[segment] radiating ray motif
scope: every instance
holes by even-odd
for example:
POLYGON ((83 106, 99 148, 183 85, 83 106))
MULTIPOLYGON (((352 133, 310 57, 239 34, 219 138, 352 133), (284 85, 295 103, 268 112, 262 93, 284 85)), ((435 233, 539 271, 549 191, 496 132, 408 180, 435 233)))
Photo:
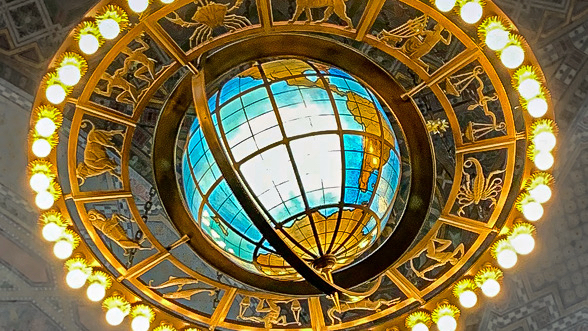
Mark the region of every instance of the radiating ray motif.
POLYGON ((380 300, 373 301, 367 298, 357 302, 342 302, 332 307, 327 310, 327 314, 331 322, 331 324, 340 323, 342 322, 341 318, 334 314, 341 314, 349 311, 358 310, 365 310, 377 312, 380 311, 382 306, 390 306, 395 304, 399 302, 401 298, 397 298, 390 300, 378 299, 380 300))
POLYGON ((438 268, 442 267, 448 264, 455 265, 464 254, 465 249, 463 243, 461 243, 453 250, 448 250, 452 243, 452 241, 448 239, 442 239, 438 237, 440 229, 440 227, 427 244, 425 248, 421 250, 410 259, 410 267, 415 274, 420 278, 431 282, 435 281, 438 277, 432 278, 427 276, 426 274, 431 272, 438 268), (422 253, 426 252, 426 257, 435 262, 431 265, 419 271, 414 265, 414 260, 419 258, 422 253))
POLYGON ((273 326, 301 325, 299 319, 301 310, 301 306, 299 300, 295 299, 280 300, 260 298, 262 299, 256 298, 259 302, 253 311, 251 308, 251 297, 245 296, 239 304, 239 314, 237 318, 245 321, 249 321, 259 323, 263 323, 265 328, 270 328, 273 326), (290 302, 290 311, 294 317, 294 321, 287 321, 287 317, 278 304, 286 304, 290 302), (247 314, 249 310, 251 310, 249 314, 247 314))
POLYGON ((487 177, 484 177, 483 169, 479 161, 476 158, 470 157, 463 163, 463 174, 466 182, 460 186, 460 189, 457 195, 457 202, 460 206, 457 212, 458 216, 463 216, 465 213, 464 208, 472 204, 477 205, 482 201, 488 200, 492 201, 488 208, 489 209, 496 205, 498 195, 499 195, 502 188, 503 179, 495 176, 505 172, 505 170, 496 170, 489 173, 487 177), (470 174, 465 171, 466 168, 470 168, 471 166, 475 166, 476 174, 472 182, 470 174))
POLYGON ((470 72, 469 72, 452 76, 446 79, 446 92, 451 95, 460 96, 469 86, 475 82, 478 82, 476 89, 477 100, 472 104, 468 106, 467 110, 474 110, 478 108, 482 109, 485 115, 491 119, 491 124, 478 123, 470 121, 464 134, 470 141, 474 142, 493 131, 499 131, 504 132, 506 129, 506 124, 503 122, 497 123, 496 115, 489 109, 488 102, 498 101, 498 95, 486 96, 484 92, 485 85, 480 76, 485 72, 481 66, 477 66, 470 72))
POLYGON ((452 33, 445 29, 440 23, 436 23, 431 29, 427 29, 428 17, 426 14, 407 21, 402 25, 389 31, 383 30, 378 34, 378 38, 392 47, 399 49, 416 63, 428 71, 430 66, 420 59, 427 54, 440 42, 446 45, 450 45, 452 38, 452 33))
POLYGON ((84 128, 89 124, 91 128, 87 135, 83 155, 83 161, 77 164, 76 175, 80 186, 84 184, 87 178, 101 175, 106 173, 112 175, 122 182, 119 172, 116 171, 118 164, 108 155, 107 150, 110 150, 120 157, 120 150, 114 143, 113 138, 118 135, 123 136, 125 131, 119 130, 104 130, 96 129, 94 123, 88 120, 83 120, 80 128, 84 128))
POLYGON ((449 125, 445 119, 437 119, 433 120, 428 120, 426 124, 426 127, 428 132, 434 134, 440 134, 446 132, 446 131, 449 127, 449 125))
POLYGON ((233 14, 242 4, 244 0, 237 0, 233 6, 229 8, 229 4, 221 4, 207 0, 198 0, 194 1, 198 8, 189 21, 182 19, 177 12, 172 12, 172 17, 165 17, 171 22, 184 28, 196 28, 190 38, 190 47, 194 47, 203 42, 212 39, 213 28, 224 27, 230 32, 251 25, 251 22, 244 16, 233 14))

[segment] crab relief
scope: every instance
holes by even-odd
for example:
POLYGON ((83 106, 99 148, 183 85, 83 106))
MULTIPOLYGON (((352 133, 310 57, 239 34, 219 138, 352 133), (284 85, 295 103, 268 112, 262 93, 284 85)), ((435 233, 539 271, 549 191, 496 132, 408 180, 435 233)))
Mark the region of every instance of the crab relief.
POLYGON ((463 174, 465 179, 465 183, 461 185, 460 189, 457 195, 457 202, 460 206, 457 212, 458 216, 463 216, 465 212, 464 208, 471 205, 477 205, 482 201, 491 201, 489 208, 491 208, 496 205, 497 199, 502 188, 503 179, 496 176, 504 172, 506 170, 496 170, 489 173, 487 177, 484 177, 483 169, 479 161, 473 157, 469 157, 463 164, 463 174), (464 170, 473 166, 474 166, 476 173, 472 181, 471 175, 464 170))
POLYGON ((196 28, 190 38, 190 47, 194 47, 203 42, 212 39, 213 28, 224 27, 230 32, 251 25, 251 22, 244 16, 233 14, 242 4, 244 0, 237 0, 233 6, 229 8, 229 4, 221 4, 206 0, 199 0, 194 1, 197 6, 197 10, 189 21, 182 19, 177 12, 171 12, 172 17, 165 17, 169 21, 184 28, 196 28))

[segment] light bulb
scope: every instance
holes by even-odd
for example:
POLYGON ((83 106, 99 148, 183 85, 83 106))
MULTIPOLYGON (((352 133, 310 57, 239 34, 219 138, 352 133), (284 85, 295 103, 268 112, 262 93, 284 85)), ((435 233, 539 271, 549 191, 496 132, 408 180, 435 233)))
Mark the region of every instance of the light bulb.
POLYGON ((529 190, 529 193, 532 198, 536 201, 540 203, 544 203, 548 201, 551 197, 552 196, 552 192, 549 186, 545 184, 540 184, 535 187, 529 190))
POLYGON ((532 235, 526 233, 522 233, 517 235, 510 239, 511 244, 518 254, 526 255, 532 252, 535 246, 535 241, 532 235))
POLYGON ((541 151, 535 156, 534 161, 534 163, 536 167, 540 170, 545 171, 549 169, 553 166, 554 162, 554 159, 551 153, 547 151, 541 151))
POLYGON ((439 11, 446 12, 452 10, 456 3, 456 0, 435 0, 435 5, 439 11))
POLYGON ((466 3, 461 7, 460 12, 461 17, 466 23, 473 24, 479 21, 483 14, 483 9, 481 5, 478 1, 471 1, 466 3))
POLYGON ((545 115, 548 109, 548 105, 546 100, 544 98, 538 97, 533 99, 532 99, 527 102, 527 110, 530 115, 535 118, 537 118, 541 117, 545 115))
POLYGON ((148 330, 150 326, 150 322, 149 318, 143 315, 137 315, 137 316, 133 318, 131 325, 132 330, 135 331, 146 331, 148 330))
POLYGON ((106 291, 105 287, 101 284, 97 282, 92 282, 88 287, 86 292, 88 299, 94 302, 96 302, 100 301, 105 297, 106 291))
POLYGON ((62 66, 57 69, 57 73, 60 81, 67 86, 73 86, 77 84, 80 80, 82 75, 79 67, 75 65, 71 64, 67 64, 62 66))
POLYGON ((501 288, 500 284, 497 280, 493 279, 488 279, 486 280, 485 280, 481 287, 482 291, 486 297, 495 297, 499 293, 501 288))
POLYGON ((509 32, 499 27, 492 29, 487 31, 485 38, 485 43, 491 50, 498 51, 504 48, 508 44, 509 40, 509 32))
POLYGON ((105 318, 106 316, 106 320, 110 325, 115 326, 120 325, 124 319, 126 315, 124 313, 120 308, 116 307, 112 308, 110 308, 106 313, 105 318))
POLYGON ((465 308, 471 308, 475 306, 477 302, 477 297, 476 293, 471 290, 466 290, 459 295, 459 300, 461 305, 465 308))
POLYGON ((161 0, 162 3, 167 4, 174 2, 174 0, 161 0))
POLYGON ((63 233, 64 232, 64 228, 60 226, 55 223, 47 223, 43 226, 42 231, 42 237, 48 241, 53 242, 59 239, 63 233))
POLYGON ((455 318, 453 316, 449 315, 444 315, 439 318, 436 324, 439 330, 440 331, 452 331, 456 330, 457 326, 457 322, 455 318))
POLYGON ((42 158, 47 157, 50 153, 52 148, 50 144, 47 140, 43 139, 38 139, 33 142, 32 147, 32 151, 35 156, 42 158))
POLYGON ((527 78, 525 79, 524 79, 520 82, 518 87, 518 91, 523 98, 527 100, 531 99, 537 96, 541 93, 541 84, 535 79, 531 78, 527 78))
POLYGON ((546 152, 552 151, 556 144, 556 138, 554 134, 552 132, 544 131, 545 132, 541 132, 534 136, 533 141, 533 142, 535 146, 539 151, 546 152))
POLYGON ((106 19, 100 20, 97 22, 98 28, 100 33, 105 39, 110 40, 114 39, 119 35, 120 31, 120 27, 119 23, 115 20, 110 18, 106 19))
POLYGON ((73 269, 68 272, 66 276, 66 282, 69 287, 73 289, 78 289, 84 286, 88 278, 88 275, 81 270, 79 269, 73 269))
POLYGON ((37 133, 37 134, 43 137, 49 137, 55 132, 56 128, 56 126, 54 122, 49 118, 45 117, 38 120, 35 126, 35 129, 37 133))
POLYGON ((412 327, 411 331, 429 331, 429 329, 426 324, 425 324, 421 322, 416 324, 412 327))
POLYGON ((100 45, 98 38, 95 35, 87 33, 88 34, 81 34, 79 38, 78 44, 81 51, 86 54, 89 55, 95 54, 100 45))
POLYGON ((544 210, 541 204, 535 201, 532 201, 522 206, 522 212, 525 218, 530 221, 537 221, 543 216, 544 210))
POLYGON ((513 44, 506 47, 501 51, 500 58, 502 63, 506 67, 510 69, 514 69, 518 67, 523 63, 524 59, 524 52, 521 46, 513 44))
POLYGON ((57 105, 62 103, 65 99, 67 94, 64 88, 64 87, 59 84, 52 84, 47 86, 45 93, 47 100, 53 104, 57 105))
POLYGON ((63 239, 56 242, 53 249, 54 255, 58 258, 62 260, 69 258, 72 255, 73 251, 73 245, 68 241, 64 239, 63 239))
POLYGON ((140 13, 146 10, 149 4, 149 0, 128 0, 128 3, 131 10, 137 13, 140 13))
POLYGON ((29 182, 30 186, 35 192, 39 192, 46 191, 50 187, 51 181, 51 180, 46 174, 42 173, 36 173, 31 176, 31 177, 29 182))
POLYGON ((515 251, 508 248, 505 248, 496 254, 496 258, 499 265, 505 269, 509 269, 515 266, 516 264, 518 259, 517 255, 515 251))
POLYGON ((55 201, 54 197, 50 192, 46 191, 42 191, 37 194, 35 198, 35 202, 37 206, 38 207, 43 210, 45 210, 50 209, 53 205, 55 201))

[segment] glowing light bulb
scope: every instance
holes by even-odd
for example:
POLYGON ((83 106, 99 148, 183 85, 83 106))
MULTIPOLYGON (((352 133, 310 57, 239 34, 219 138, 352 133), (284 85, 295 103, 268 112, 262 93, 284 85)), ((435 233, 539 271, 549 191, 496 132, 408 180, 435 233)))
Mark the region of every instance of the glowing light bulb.
POLYGON ((531 78, 527 78, 525 79, 524 79, 519 83, 518 90, 520 94, 524 99, 528 100, 533 98, 537 96, 541 93, 541 84, 535 79, 531 78))
POLYGON ((149 329, 150 325, 150 321, 148 317, 141 315, 137 315, 137 316, 133 318, 131 325, 132 330, 135 331, 146 331, 149 329))
POLYGON ((485 43, 491 50, 498 51, 504 48, 508 44, 509 40, 509 32, 505 30, 501 27, 496 27, 496 28, 488 30, 485 37, 485 43))
POLYGON ((69 287, 73 289, 78 289, 84 286, 88 278, 88 275, 81 270, 79 269, 73 269, 68 272, 66 276, 66 282, 69 287))
POLYGON ((31 188, 36 192, 40 192, 48 190, 50 186, 51 182, 51 180, 46 174, 42 173, 36 173, 31 176, 29 183, 31 188))
POLYGON ((50 209, 53 205, 55 201, 54 197, 50 192, 46 191, 42 191, 37 194, 35 198, 35 202, 37 206, 38 207, 43 210, 45 210, 50 209))
POLYGON ((60 67, 56 70, 60 81, 67 86, 73 86, 77 84, 80 80, 82 75, 79 67, 73 64, 69 64, 60 67))
POLYGON ((544 171, 549 169, 553 166, 554 162, 554 159, 551 153, 547 151, 541 151, 535 155, 534 162, 535 166, 540 170, 544 171))
POLYGON ((544 203, 548 201, 551 197, 552 196, 552 192, 549 186, 545 184, 540 184, 535 187, 529 190, 529 193, 531 197, 535 200, 540 203, 544 203))
POLYGON ((426 324, 425 324, 421 322, 416 324, 412 327, 411 331, 429 331, 429 329, 426 324))
POLYGON ((149 0, 128 0, 128 4, 131 10, 137 13, 140 13, 146 10, 149 4, 149 0))
POLYGON ((46 99, 51 103, 57 105, 62 103, 65 99, 67 95, 66 91, 65 91, 64 87, 59 84, 52 84, 47 86, 45 93, 46 99))
POLYGON ((482 284, 481 289, 485 296, 490 297, 495 297, 500 292, 501 288, 500 284, 497 280, 493 279, 488 279, 482 284))
POLYGON ((106 316, 106 320, 110 325, 115 326, 120 325, 124 319, 126 315, 124 313, 120 308, 116 307, 112 308, 110 308, 106 313, 105 318, 106 316))
POLYGON ((522 212, 525 218, 530 221, 537 221, 543 216, 544 210, 541 204, 537 202, 533 201, 526 204, 522 206, 522 212))
POLYGON ((445 315, 440 317, 436 324, 437 324, 439 331, 452 331, 456 330, 457 326, 457 322, 455 318, 453 316, 449 315, 445 315))
POLYGON ((106 288, 101 284, 97 282, 92 282, 88 287, 86 292, 88 299, 94 302, 96 302, 100 301, 105 297, 106 293, 106 288))
POLYGON ((33 143, 31 148, 34 155, 41 158, 47 157, 50 153, 52 148, 50 144, 47 140, 43 139, 38 139, 33 142, 33 143))
POLYGON ((53 242, 59 239, 62 235, 64 231, 64 228, 60 226, 55 223, 48 223, 43 226, 42 231, 42 237, 48 241, 53 242))
POLYGON ((483 9, 481 5, 478 1, 471 1, 466 3, 461 7, 460 12, 461 17, 466 23, 473 24, 479 21, 483 14, 483 9))
POLYGON ((517 253, 522 255, 526 255, 532 252, 535 246, 535 241, 532 235, 526 233, 522 233, 517 235, 510 239, 511 244, 517 253))
POLYGON ((115 39, 119 34, 121 29, 119 24, 116 20, 109 18, 107 19, 99 20, 97 23, 100 34, 106 39, 109 40, 115 39))
POLYGON ((176 0, 161 0, 161 2, 165 4, 169 4, 175 1, 176 0))
POLYGON ((465 308, 471 308, 475 306, 477 302, 477 297, 476 293, 471 290, 466 290, 459 295, 459 300, 461 305, 465 308))
POLYGON ((456 0, 435 0, 435 5, 437 8, 439 10, 443 12, 447 12, 453 9, 456 3, 456 0))
POLYGON ((54 255, 58 258, 62 260, 69 258, 72 255, 73 251, 73 244, 68 241, 64 239, 61 239, 56 242, 53 249, 54 255))
POLYGON ((536 148, 541 151, 547 152, 552 151, 556 144, 556 138, 554 134, 551 132, 545 131, 539 133, 533 138, 533 142, 536 148))
POLYGON ((43 137, 49 137, 55 132, 56 128, 56 126, 54 122, 49 118, 44 117, 38 120, 35 126, 35 131, 36 129, 37 134, 43 137))
POLYGON ((505 248, 496 254, 496 258, 499 265, 505 269, 509 269, 513 267, 516 265, 518 258, 516 253, 513 249, 505 248))
POLYGON ((78 45, 81 51, 86 54, 89 55, 95 54, 100 45, 100 43, 98 39, 95 35, 88 33, 86 34, 81 34, 79 38, 78 45))
POLYGON ((545 115, 548 109, 548 105, 545 99, 540 97, 539 97, 531 99, 527 103, 527 110, 530 115, 535 118, 537 118, 541 117, 545 115))
POLYGON ((502 63, 506 67, 510 69, 514 69, 518 67, 523 63, 525 55, 524 56, 524 51, 521 46, 515 44, 507 46, 501 51, 500 58, 502 63))

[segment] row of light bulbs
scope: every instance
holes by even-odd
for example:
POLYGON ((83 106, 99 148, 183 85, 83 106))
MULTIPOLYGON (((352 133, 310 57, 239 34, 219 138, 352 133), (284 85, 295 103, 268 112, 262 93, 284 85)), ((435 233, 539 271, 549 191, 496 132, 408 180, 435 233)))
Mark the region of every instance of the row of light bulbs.
MULTIPOLYGON (((65 279, 69 288, 80 289, 87 284, 86 295, 90 301, 97 302, 104 300, 102 304, 106 312, 105 317, 107 322, 112 325, 120 325, 128 314, 132 317, 131 326, 132 331, 148 331, 156 315, 149 306, 142 304, 132 305, 116 292, 105 299, 107 290, 111 287, 112 281, 108 274, 100 270, 94 270, 83 257, 71 257, 81 241, 76 232, 69 228, 61 213, 52 209, 61 192, 55 180, 56 172, 53 165, 45 159, 50 155, 58 140, 57 131, 62 123, 62 113, 52 105, 61 105, 72 90, 80 81, 87 71, 87 62, 80 54, 69 52, 62 55, 54 72, 48 73, 44 79, 45 96, 50 105, 42 105, 36 109, 33 115, 35 119, 32 137, 31 152, 37 159, 31 162, 29 169, 30 177, 29 184, 36 194, 35 203, 40 209, 45 211, 40 217, 41 231, 43 238, 53 243, 53 253, 59 260, 66 260, 65 265, 67 272, 65 279)), ((103 43, 103 40, 114 40, 128 25, 128 17, 126 12, 118 6, 108 5, 98 14, 95 21, 86 21, 79 26, 75 35, 80 51, 88 56, 94 54, 103 43)), ((139 14, 147 9, 151 0, 128 0, 128 7, 139 14)), ((163 322, 153 331, 177 331, 175 327, 163 322)), ((160 0, 166 4, 174 0, 160 0)), ((183 331, 197 331, 194 327, 183 331)))
MULTIPOLYGON (((479 27, 479 35, 487 47, 497 53, 503 65, 509 69, 518 69, 513 76, 513 85, 519 93, 524 107, 530 116, 537 119, 542 117, 548 112, 548 104, 546 100, 548 93, 541 82, 539 76, 531 66, 521 66, 526 58, 522 43, 522 38, 508 30, 505 23, 498 17, 488 17, 479 27)), ((506 270, 517 264, 518 255, 526 255, 532 252, 535 246, 534 233, 536 229, 533 224, 526 222, 516 222, 508 235, 495 242, 491 249, 498 264, 506 270)), ((479 300, 475 290, 480 289, 485 296, 491 298, 500 293, 503 271, 488 264, 477 272, 475 277, 462 279, 454 284, 453 293, 463 308, 473 308, 479 300)), ((525 184, 525 190, 519 198, 517 206, 527 220, 533 222, 539 220, 543 214, 543 208, 541 204, 546 202, 551 198, 552 192, 550 187, 554 178, 546 172, 535 172, 525 184)), ((549 170, 553 165, 554 159, 551 153, 556 144, 557 127, 554 121, 546 119, 538 119, 531 125, 530 140, 531 144, 529 155, 538 170, 543 171, 549 170)), ((457 322, 460 312, 457 307, 443 301, 430 313, 425 310, 418 310, 408 315, 405 320, 406 327, 413 331, 428 331, 431 324, 435 323, 439 331, 453 331, 457 329, 457 322)), ((474 24, 480 21, 483 15, 483 0, 432 0, 440 12, 449 12, 458 6, 460 16, 465 23, 474 24)))

